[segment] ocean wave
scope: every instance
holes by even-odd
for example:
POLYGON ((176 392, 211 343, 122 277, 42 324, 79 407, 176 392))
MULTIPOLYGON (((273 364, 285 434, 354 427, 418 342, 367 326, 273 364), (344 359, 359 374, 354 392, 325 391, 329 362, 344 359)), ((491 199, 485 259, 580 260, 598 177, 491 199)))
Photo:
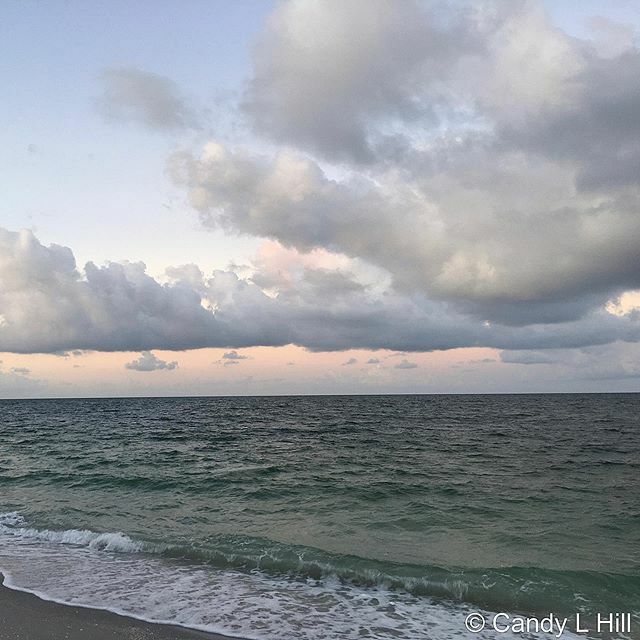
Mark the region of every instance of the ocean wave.
POLYGON ((134 553, 147 550, 145 543, 133 539, 121 532, 113 532, 99 533, 88 530, 70 529, 60 531, 27 527, 25 519, 17 512, 0 513, 0 533, 4 533, 46 542, 82 546, 86 546, 93 549, 114 552, 134 553))
MULTIPOLYGON (((148 553, 154 546, 128 537, 124 534, 104 534, 76 529, 57 531, 29 527, 19 512, 0 514, 0 571, 4 572, 6 586, 31 592, 43 598, 66 604, 104 609, 150 621, 183 626, 215 633, 258 640, 326 640, 333 637, 354 640, 364 637, 380 640, 413 640, 430 637, 433 629, 437 627, 439 640, 459 640, 464 621, 464 607, 450 607, 404 593, 394 593, 382 588, 361 588, 328 575, 321 580, 295 578, 288 573, 275 574, 255 569, 248 571, 221 569, 208 562, 170 558, 163 552, 148 553), (96 548, 93 543, 100 538, 133 541, 133 548, 144 550, 129 552, 129 544, 96 548)), ((238 556, 246 563, 255 564, 253 553, 238 548, 238 556)), ((239 546, 256 545, 256 541, 238 539, 239 546)))
POLYGON ((314 581, 354 586, 367 589, 384 589, 390 592, 403 592, 412 596, 479 606, 494 610, 553 611, 572 613, 578 611, 588 614, 603 608, 602 593, 614 598, 617 603, 626 603, 628 611, 638 611, 640 600, 640 576, 582 571, 564 571, 527 567, 459 569, 425 565, 400 564, 348 555, 333 554, 315 548, 281 543, 262 538, 237 535, 226 535, 196 543, 180 541, 171 544, 135 539, 122 532, 96 532, 85 529, 52 530, 29 527, 20 512, 0 513, 0 533, 38 542, 86 547, 98 551, 134 554, 140 553, 158 555, 171 560, 187 561, 196 566, 205 566, 224 571, 255 572, 292 581, 314 581))

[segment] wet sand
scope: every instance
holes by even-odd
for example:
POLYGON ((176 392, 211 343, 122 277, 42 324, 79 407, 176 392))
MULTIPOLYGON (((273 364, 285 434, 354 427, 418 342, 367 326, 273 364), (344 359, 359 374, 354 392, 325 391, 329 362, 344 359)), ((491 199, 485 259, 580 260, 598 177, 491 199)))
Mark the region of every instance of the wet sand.
MULTIPOLYGON (((0 640, 208 640, 230 640, 223 636, 167 625, 148 623, 106 611, 65 605, 43 600, 34 595, 0 586, 0 640)), ((0 574, 0 581, 4 580, 0 574)))

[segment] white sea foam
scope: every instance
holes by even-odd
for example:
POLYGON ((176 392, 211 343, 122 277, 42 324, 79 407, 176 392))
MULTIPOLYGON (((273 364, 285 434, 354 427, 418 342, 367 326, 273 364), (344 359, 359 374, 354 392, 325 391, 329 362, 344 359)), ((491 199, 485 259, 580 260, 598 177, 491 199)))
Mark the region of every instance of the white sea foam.
POLYGON ((79 530, 73 529, 60 531, 50 530, 41 530, 24 526, 25 522, 23 517, 17 512, 0 513, 0 533, 8 534, 23 538, 29 538, 47 542, 83 546, 107 551, 135 553, 143 550, 144 544, 134 540, 121 532, 107 533, 98 533, 88 530, 79 530))
POLYGON ((514 640, 515 635, 486 632, 471 634, 465 631, 464 620, 470 609, 464 605, 446 604, 379 587, 373 588, 356 587, 334 578, 300 580, 269 575, 259 571, 218 570, 209 566, 183 562, 138 552, 145 546, 121 533, 98 533, 80 530, 52 531, 29 528, 18 513, 0 514, 0 570, 5 573, 7 586, 32 592, 44 598, 73 605, 105 609, 149 621, 175 624, 237 637, 259 640, 356 640, 363 639, 450 640, 468 637, 486 640, 499 637, 514 640))

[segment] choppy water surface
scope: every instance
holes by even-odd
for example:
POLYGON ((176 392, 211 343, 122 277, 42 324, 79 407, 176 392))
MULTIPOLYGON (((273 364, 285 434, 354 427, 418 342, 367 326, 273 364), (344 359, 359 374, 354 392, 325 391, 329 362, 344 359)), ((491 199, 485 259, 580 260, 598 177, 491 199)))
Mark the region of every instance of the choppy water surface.
POLYGON ((462 621, 470 611, 594 616, 598 612, 632 612, 640 623, 640 395, 430 396, 148 399, 0 401, 0 566, 11 584, 57 600, 107 608, 141 617, 264 640, 379 638, 440 639, 469 636, 462 621))

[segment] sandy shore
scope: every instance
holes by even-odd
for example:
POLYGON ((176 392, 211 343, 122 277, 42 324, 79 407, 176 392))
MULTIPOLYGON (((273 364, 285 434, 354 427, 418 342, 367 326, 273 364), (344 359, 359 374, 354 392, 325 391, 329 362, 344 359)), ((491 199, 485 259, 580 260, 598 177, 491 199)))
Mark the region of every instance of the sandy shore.
POLYGON ((223 636, 195 631, 173 626, 147 623, 106 611, 63 605, 43 600, 33 595, 0 586, 0 640, 190 640, 230 640, 223 636))

